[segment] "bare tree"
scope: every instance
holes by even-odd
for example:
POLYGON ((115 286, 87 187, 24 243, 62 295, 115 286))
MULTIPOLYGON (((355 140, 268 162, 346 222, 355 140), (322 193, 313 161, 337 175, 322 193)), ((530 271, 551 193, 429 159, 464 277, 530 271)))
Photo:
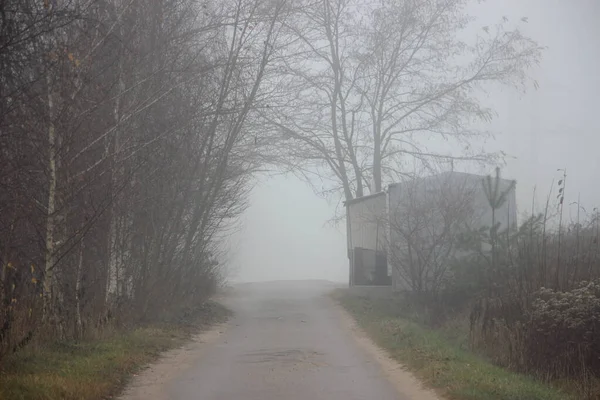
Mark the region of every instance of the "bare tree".
POLYGON ((458 179, 451 173, 436 175, 426 178, 408 180, 390 189, 389 233, 388 253, 393 272, 400 284, 406 289, 430 295, 437 295, 451 277, 451 267, 461 253, 461 234, 469 231, 481 216, 481 210, 477 210, 477 197, 480 191, 477 185, 470 185, 467 180, 458 179))
POLYGON ((262 84, 283 44, 280 30, 289 12, 286 1, 240 0, 198 3, 191 0, 77 0, 62 2, 15 1, 2 2, 3 29, 9 34, 0 41, 1 82, 0 153, 3 161, 0 168, 0 192, 0 356, 32 336, 41 326, 62 338, 79 338, 107 325, 157 318, 175 312, 179 307, 196 305, 210 297, 223 273, 218 244, 245 208, 251 179, 263 161, 257 151, 253 129, 244 129, 255 116, 257 101, 268 96, 270 89, 262 84))
POLYGON ((281 58, 279 79, 283 82, 280 95, 286 99, 285 104, 279 104, 264 113, 265 120, 271 125, 273 137, 284 135, 291 140, 280 141, 289 164, 298 170, 307 170, 329 180, 329 189, 342 191, 346 200, 371 192, 381 191, 384 183, 407 176, 406 163, 427 167, 433 162, 488 162, 496 160, 495 156, 477 148, 477 140, 488 134, 475 128, 475 121, 489 121, 494 113, 480 102, 479 95, 493 84, 526 87, 528 68, 540 61, 542 48, 516 29, 508 29, 509 22, 504 18, 496 27, 486 27, 468 43, 460 38, 473 21, 465 12, 468 0, 449 0, 362 2, 350 0, 323 0, 309 5, 298 6, 293 21, 287 25, 287 34, 295 38, 289 56, 281 58), (443 139, 459 150, 451 154, 426 146, 430 138, 443 139))

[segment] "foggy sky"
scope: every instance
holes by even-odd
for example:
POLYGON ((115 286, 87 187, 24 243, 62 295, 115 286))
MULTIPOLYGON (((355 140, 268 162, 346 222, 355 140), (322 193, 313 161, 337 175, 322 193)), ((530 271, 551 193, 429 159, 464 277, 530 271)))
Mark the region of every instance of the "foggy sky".
MULTIPOLYGON (((502 171, 504 178, 516 179, 518 210, 520 214, 530 211, 535 186, 538 205, 542 205, 550 189, 553 179, 560 179, 558 168, 567 168, 565 205, 574 202, 581 195, 581 202, 589 211, 600 204, 600 186, 599 169, 600 137, 598 125, 600 109, 600 27, 596 24, 600 13, 600 0, 491 0, 481 4, 474 3, 472 12, 481 26, 495 24, 503 15, 514 21, 527 16, 528 22, 521 30, 547 48, 541 66, 530 72, 540 85, 538 90, 529 89, 523 96, 508 89, 491 93, 487 100, 499 114, 487 128, 497 135, 486 147, 491 151, 502 150, 508 154, 507 164, 502 171)), ((279 176, 257 185, 252 193, 251 206, 243 217, 241 231, 232 237, 231 280, 248 281, 287 279, 326 279, 346 282, 348 276, 344 225, 332 227, 326 223, 335 213, 337 203, 330 203, 316 196, 306 184, 295 178, 279 176)), ((572 205, 572 216, 576 214, 576 206, 572 205)), ((565 207, 566 219, 570 215, 565 207)))

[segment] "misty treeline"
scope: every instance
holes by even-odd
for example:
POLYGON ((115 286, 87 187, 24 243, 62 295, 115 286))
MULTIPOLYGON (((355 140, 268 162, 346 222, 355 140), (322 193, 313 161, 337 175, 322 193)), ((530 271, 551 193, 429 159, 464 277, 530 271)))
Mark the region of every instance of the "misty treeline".
POLYGON ((219 263, 219 241, 244 207, 252 173, 260 166, 253 139, 243 127, 261 93, 260 88, 267 66, 275 51, 282 3, 254 1, 201 2, 189 0, 1 0, 0 4, 0 356, 17 350, 39 332, 46 338, 81 338, 114 324, 132 324, 155 319, 187 306, 198 305, 214 292, 223 272, 219 263))
POLYGON ((317 0, 313 1, 257 0, 3 0, 0 9, 0 355, 16 350, 43 329, 60 338, 79 338, 114 323, 145 321, 201 301, 211 294, 223 272, 218 245, 245 206, 254 173, 266 166, 289 170, 305 178, 320 192, 351 198, 380 190, 385 184, 414 173, 414 168, 459 162, 494 162, 499 155, 482 151, 479 140, 488 136, 483 124, 495 115, 478 97, 487 90, 506 85, 523 91, 529 84, 528 68, 540 62, 542 47, 518 31, 518 24, 500 15, 494 26, 480 26, 468 16, 468 0, 317 0), (445 147, 428 146, 430 139, 444 139, 445 147))
POLYGON ((514 189, 514 182, 501 179, 498 169, 495 177, 489 176, 474 186, 438 178, 427 193, 416 185, 405 185, 405 201, 394 212, 388 226, 398 242, 389 243, 392 263, 400 280, 410 289, 403 306, 421 313, 420 320, 437 328, 452 329, 467 334, 471 346, 500 365, 531 373, 544 379, 574 379, 584 398, 597 398, 600 392, 600 213, 597 207, 588 209, 579 201, 565 204, 566 174, 561 170, 555 186, 544 200, 543 208, 539 210, 534 199, 531 209, 524 213, 518 226, 511 213, 510 194, 514 189))

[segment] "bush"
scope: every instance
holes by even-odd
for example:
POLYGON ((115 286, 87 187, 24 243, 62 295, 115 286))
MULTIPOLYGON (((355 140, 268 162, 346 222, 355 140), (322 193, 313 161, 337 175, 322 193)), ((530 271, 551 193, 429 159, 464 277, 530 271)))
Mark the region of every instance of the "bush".
POLYGON ((570 291, 562 292, 549 289, 542 289, 538 292, 529 312, 530 317, 524 346, 526 361, 529 367, 539 371, 543 371, 554 377, 574 376, 578 377, 587 374, 600 375, 600 279, 589 282, 583 282, 576 288, 570 291))
POLYGON ((4 269, 3 280, 0 280, 0 362, 7 355, 19 350, 31 340, 41 318, 42 307, 41 288, 38 282, 39 275, 33 266, 29 267, 9 264, 0 267, 4 269))

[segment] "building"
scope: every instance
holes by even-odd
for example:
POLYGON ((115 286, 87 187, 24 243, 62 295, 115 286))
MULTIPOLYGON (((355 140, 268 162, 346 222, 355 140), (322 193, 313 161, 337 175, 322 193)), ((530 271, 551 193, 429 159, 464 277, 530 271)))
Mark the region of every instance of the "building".
POLYGON ((442 283, 451 260, 463 255, 456 242, 461 233, 495 225, 501 230, 515 228, 517 223, 516 192, 514 181, 492 178, 489 182, 485 176, 450 171, 434 175, 389 185, 387 191, 351 200, 346 203, 347 211, 348 252, 350 271, 350 286, 367 285, 373 286, 392 285, 397 291, 418 287, 421 291, 442 283), (503 201, 493 210, 485 190, 491 191, 492 197, 502 197, 503 201))
POLYGON ((382 192, 346 201, 348 255, 349 261, 349 286, 356 286, 360 285, 369 286, 391 285, 391 271, 388 271, 386 245, 387 210, 386 205, 386 192, 382 192))

